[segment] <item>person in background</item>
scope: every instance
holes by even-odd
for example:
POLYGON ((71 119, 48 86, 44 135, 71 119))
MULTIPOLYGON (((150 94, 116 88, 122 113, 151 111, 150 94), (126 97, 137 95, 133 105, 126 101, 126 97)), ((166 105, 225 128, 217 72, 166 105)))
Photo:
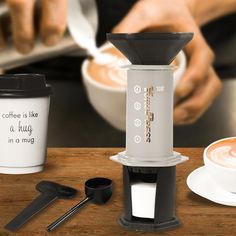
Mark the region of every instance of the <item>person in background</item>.
MULTIPOLYGON (((187 124, 191 124, 201 117, 220 92, 222 87, 221 82, 213 67, 214 57, 214 53, 203 36, 200 28, 210 22, 224 16, 236 13, 236 0, 210 0, 206 1, 190 0, 121 0, 113 1, 107 0, 101 1, 97 0, 97 4, 99 13, 99 29, 97 41, 100 45, 105 39, 105 33, 111 31, 115 33, 130 33, 146 31, 164 31, 187 32, 194 32, 194 38, 188 45, 185 50, 188 61, 187 69, 183 77, 176 90, 176 95, 180 97, 181 101, 174 109, 174 122, 176 125, 187 124)), ((36 33, 40 34, 43 42, 48 46, 52 46, 58 44, 65 31, 66 27, 66 14, 67 0, 42 0, 38 25, 34 25, 34 14, 35 0, 5 0, 10 9, 11 21, 11 26, 15 47, 20 53, 27 54, 33 49, 36 33)), ((5 30, 3 22, 0 22, 0 50, 3 50, 6 43, 5 30)), ((37 63, 39 67, 44 64, 37 63)))
POLYGON ((211 0, 207 1, 187 0, 142 0, 137 2, 125 17, 112 31, 117 33, 128 32, 138 32, 146 30, 152 31, 153 30, 184 32, 194 32, 194 38, 185 49, 188 60, 188 66, 186 71, 176 90, 176 95, 183 99, 178 105, 174 108, 174 120, 175 124, 190 124, 196 121, 206 110, 217 96, 221 90, 221 83, 212 65, 214 60, 214 54, 204 38, 199 28, 201 26, 223 15, 236 12, 236 1, 232 0, 221 1, 211 0))

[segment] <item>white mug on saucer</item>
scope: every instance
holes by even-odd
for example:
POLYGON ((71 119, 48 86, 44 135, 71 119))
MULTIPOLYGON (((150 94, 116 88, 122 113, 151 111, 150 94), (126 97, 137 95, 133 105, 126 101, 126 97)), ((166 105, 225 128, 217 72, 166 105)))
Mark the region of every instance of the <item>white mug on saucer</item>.
POLYGON ((227 138, 221 139, 209 145, 204 151, 204 161, 207 173, 215 183, 223 189, 229 192, 236 193, 236 137, 231 137, 227 138))

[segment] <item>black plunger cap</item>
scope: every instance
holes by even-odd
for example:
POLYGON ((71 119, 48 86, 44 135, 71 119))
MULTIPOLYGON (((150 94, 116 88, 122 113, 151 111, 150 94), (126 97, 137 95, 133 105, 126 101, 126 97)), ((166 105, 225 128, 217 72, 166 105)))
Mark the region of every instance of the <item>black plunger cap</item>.
POLYGON ((49 96, 53 93, 52 88, 49 84, 46 84, 46 80, 44 75, 42 74, 2 74, 4 75, 0 75, 0 98, 27 98, 40 97, 49 96))
POLYGON ((193 37, 193 33, 178 33, 170 32, 166 33, 158 32, 148 33, 137 33, 125 34, 127 33, 116 34, 108 33, 107 38, 110 42, 126 56, 132 64, 141 65, 169 65, 174 59, 179 52, 193 37))

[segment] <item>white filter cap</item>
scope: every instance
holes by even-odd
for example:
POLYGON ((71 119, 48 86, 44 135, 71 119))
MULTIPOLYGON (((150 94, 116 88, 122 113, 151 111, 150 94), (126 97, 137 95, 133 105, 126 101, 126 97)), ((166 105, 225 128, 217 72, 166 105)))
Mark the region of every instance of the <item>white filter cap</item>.
POLYGON ((132 215, 136 217, 146 218, 150 218, 153 219, 155 214, 155 205, 156 187, 157 183, 151 183, 138 182, 131 184, 131 189, 132 209, 132 215))

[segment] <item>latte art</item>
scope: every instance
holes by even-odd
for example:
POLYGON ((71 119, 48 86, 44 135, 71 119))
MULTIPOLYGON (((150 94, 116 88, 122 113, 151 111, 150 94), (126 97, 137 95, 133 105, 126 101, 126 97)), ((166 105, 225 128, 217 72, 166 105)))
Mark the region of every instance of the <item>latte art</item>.
POLYGON ((103 84, 110 86, 110 87, 123 88, 126 86, 126 69, 123 69, 120 67, 131 63, 116 49, 114 47, 110 47, 102 52, 95 58, 89 61, 88 68, 88 73, 92 79, 93 78, 96 81, 103 84))
MULTIPOLYGON (((121 68, 121 67, 125 65, 129 65, 131 63, 124 56, 123 54, 114 47, 113 46, 109 46, 103 50, 94 54, 94 59, 90 59, 88 62, 87 71, 89 76, 95 81, 104 85, 115 88, 125 88, 126 86, 126 73, 127 69, 121 68)), ((176 59, 172 62, 173 67, 174 65, 175 67, 178 63, 176 59)))
POLYGON ((225 140, 221 141, 214 144, 209 148, 207 152, 207 156, 210 160, 219 165, 230 168, 236 168, 236 140, 235 138, 231 138, 233 139, 225 140))

